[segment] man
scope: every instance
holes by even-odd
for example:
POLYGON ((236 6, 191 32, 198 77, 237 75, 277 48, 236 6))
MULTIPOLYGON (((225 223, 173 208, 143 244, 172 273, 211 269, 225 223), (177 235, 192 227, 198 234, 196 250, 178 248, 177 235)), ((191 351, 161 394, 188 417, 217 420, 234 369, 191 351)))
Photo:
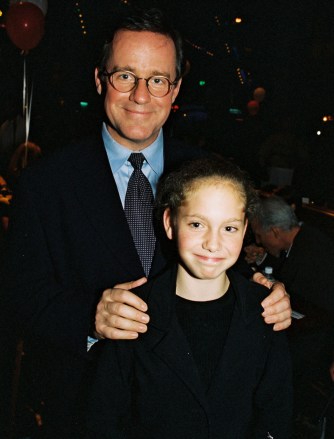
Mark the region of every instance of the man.
MULTIPOLYGON (((95 73, 97 91, 104 99, 106 118, 101 135, 60 151, 33 171, 26 172, 17 191, 5 277, 6 292, 2 309, 6 311, 7 325, 14 323, 42 357, 46 393, 44 419, 46 438, 79 438, 83 420, 76 413, 85 410, 79 403, 85 400, 83 392, 89 381, 89 367, 94 367, 93 356, 96 346, 87 354, 87 337, 132 338, 145 331, 149 317, 145 313, 147 305, 127 290, 145 281, 144 274, 153 276, 163 268, 165 263, 158 239, 150 269, 145 272, 126 217, 127 191, 134 169, 128 160, 133 152, 144 152, 145 158, 142 169, 154 192, 157 182, 163 171, 173 168, 180 162, 194 157, 195 151, 164 139, 162 129, 180 89, 183 62, 181 41, 177 33, 167 24, 159 11, 153 10, 129 18, 119 26, 110 43, 105 46, 103 57, 95 73), (107 289, 121 281, 121 288, 107 289), (96 308, 96 329, 93 323, 96 308)), ((276 330, 290 325, 290 306, 284 288, 278 287, 264 303, 267 322, 276 324, 276 330)))
POLYGON ((334 310, 334 280, 331 274, 334 264, 334 247, 329 237, 316 228, 304 223, 299 222, 294 211, 281 197, 273 196, 260 200, 259 207, 251 217, 251 225, 257 244, 261 244, 269 254, 281 260, 276 269, 274 276, 285 284, 291 296, 292 301, 307 301, 318 307, 334 310))
POLYGON ((334 246, 332 240, 318 229, 307 224, 299 222, 292 208, 281 197, 273 196, 261 200, 251 219, 251 226, 258 244, 261 244, 270 255, 280 258, 280 263, 275 270, 274 276, 285 284, 291 296, 292 308, 305 316, 288 329, 288 335, 292 356, 294 376, 295 398, 295 416, 300 418, 308 418, 311 422, 316 413, 320 414, 327 400, 322 397, 325 392, 331 393, 332 385, 328 369, 332 360, 334 329, 334 279, 332 273, 334 265, 334 246), (317 391, 321 386, 323 394, 317 391))

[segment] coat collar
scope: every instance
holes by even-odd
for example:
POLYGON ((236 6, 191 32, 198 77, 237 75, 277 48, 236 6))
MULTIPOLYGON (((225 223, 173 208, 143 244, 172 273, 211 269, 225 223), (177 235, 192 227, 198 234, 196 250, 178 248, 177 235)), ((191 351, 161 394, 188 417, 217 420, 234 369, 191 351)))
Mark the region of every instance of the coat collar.
MULTIPOLYGON (((188 342, 178 322, 175 311, 176 266, 166 271, 154 281, 138 289, 140 294, 147 302, 151 319, 147 333, 141 336, 140 342, 145 344, 146 349, 150 350, 161 359, 170 369, 174 371, 194 395, 204 409, 208 411, 208 397, 216 394, 217 390, 225 386, 231 386, 230 378, 238 380, 238 372, 234 372, 245 366, 245 355, 251 355, 252 343, 248 343, 249 339, 249 327, 256 318, 263 312, 259 302, 262 298, 260 293, 252 294, 251 290, 253 286, 250 282, 237 273, 230 270, 228 274, 236 295, 236 304, 228 337, 217 371, 212 380, 208 394, 202 383, 194 360, 191 354, 188 342)), ((263 298, 266 294, 264 286, 264 290, 263 298)))
MULTIPOLYGON (((152 316, 150 323, 151 326, 163 332, 169 330, 175 307, 175 298, 176 278, 177 268, 174 264, 160 276, 145 287, 148 301, 152 316)), ((237 306, 240 315, 245 325, 249 325, 263 310, 259 303, 259 298, 262 294, 257 291, 256 294, 252 294, 252 289, 262 290, 263 299, 268 293, 267 289, 251 282, 231 268, 228 272, 228 276, 235 293, 237 306)))

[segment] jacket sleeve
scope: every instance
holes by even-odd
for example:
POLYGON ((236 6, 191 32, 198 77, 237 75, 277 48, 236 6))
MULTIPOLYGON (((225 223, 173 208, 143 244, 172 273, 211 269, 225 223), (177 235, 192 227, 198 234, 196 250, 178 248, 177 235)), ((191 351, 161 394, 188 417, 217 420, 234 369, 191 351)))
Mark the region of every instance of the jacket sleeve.
POLYGON ((293 397, 292 376, 290 354, 287 339, 285 333, 272 332, 271 343, 263 375, 255 394, 255 430, 250 437, 255 438, 289 439, 291 436, 291 425, 293 405, 292 403, 293 397))
MULTIPOLYGON (((64 282, 57 274, 55 267, 55 259, 49 244, 47 232, 45 225, 47 221, 42 218, 43 211, 40 207, 46 203, 42 196, 29 188, 29 180, 22 178, 14 199, 13 215, 10 221, 10 228, 8 234, 7 250, 1 274, 0 316, 2 330, 11 332, 46 341, 62 349, 85 353, 90 320, 91 299, 85 296, 82 286, 64 282)), ((56 229, 57 225, 49 224, 56 229)))

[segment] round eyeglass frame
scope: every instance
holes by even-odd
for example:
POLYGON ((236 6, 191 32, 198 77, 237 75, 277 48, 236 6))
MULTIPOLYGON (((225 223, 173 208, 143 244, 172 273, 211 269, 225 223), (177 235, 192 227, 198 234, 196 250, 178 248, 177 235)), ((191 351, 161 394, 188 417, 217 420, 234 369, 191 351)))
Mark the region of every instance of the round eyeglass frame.
POLYGON ((175 79, 174 81, 171 81, 166 77, 162 75, 153 75, 147 78, 144 78, 136 76, 133 72, 124 70, 114 70, 110 72, 106 71, 105 69, 102 73, 103 76, 108 78, 108 81, 111 86, 117 91, 121 93, 127 93, 132 91, 137 88, 139 80, 143 79, 146 83, 146 86, 148 91, 151 95, 155 97, 160 98, 167 96, 170 92, 172 87, 176 85, 177 84, 179 79, 175 79), (116 88, 114 84, 113 85, 112 76, 116 73, 118 73, 121 72, 131 75, 133 78, 134 76, 135 81, 133 85, 130 89, 126 91, 122 91, 116 88), (149 87, 149 81, 153 78, 162 78, 168 81, 168 89, 166 93, 160 96, 158 96, 153 93, 152 92, 149 87))

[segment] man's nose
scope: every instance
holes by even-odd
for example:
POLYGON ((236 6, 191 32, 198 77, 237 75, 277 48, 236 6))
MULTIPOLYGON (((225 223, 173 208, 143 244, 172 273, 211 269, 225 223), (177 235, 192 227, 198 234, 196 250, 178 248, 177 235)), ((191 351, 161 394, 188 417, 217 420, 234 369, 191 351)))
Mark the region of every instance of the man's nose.
POLYGON ((144 104, 151 101, 151 96, 148 90, 147 84, 145 79, 141 78, 137 81, 136 87, 132 90, 130 97, 132 100, 139 104, 144 104))

